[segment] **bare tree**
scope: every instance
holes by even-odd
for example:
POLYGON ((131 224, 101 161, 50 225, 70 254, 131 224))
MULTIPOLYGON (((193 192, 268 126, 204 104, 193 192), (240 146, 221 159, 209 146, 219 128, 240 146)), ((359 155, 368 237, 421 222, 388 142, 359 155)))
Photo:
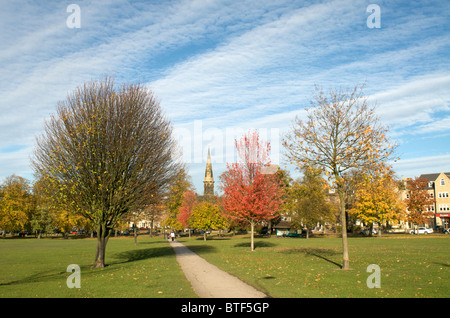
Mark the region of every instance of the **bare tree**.
POLYGON ((124 84, 117 86, 112 78, 107 77, 103 80, 85 83, 67 96, 66 100, 58 103, 56 113, 45 124, 44 133, 38 138, 32 164, 36 174, 49 182, 54 199, 61 202, 90 220, 96 229, 98 241, 94 267, 104 267, 106 245, 114 227, 122 216, 132 211, 137 211, 152 202, 152 196, 166 187, 178 169, 173 149, 174 143, 171 124, 164 116, 161 108, 153 93, 141 84, 124 84))
POLYGON ((363 94, 363 85, 348 91, 331 90, 327 96, 321 89, 316 87, 316 93, 311 103, 312 107, 307 110, 307 118, 303 121, 297 117, 291 131, 284 140, 284 145, 287 150, 287 158, 299 167, 310 166, 316 166, 325 170, 330 179, 335 183, 340 200, 340 221, 342 228, 343 254, 343 262, 342 269, 349 269, 345 198, 345 172, 358 168, 370 167, 370 169, 382 169, 383 163, 392 158, 394 148, 387 139, 388 128, 380 124, 375 112, 375 108, 369 105, 367 99, 363 94))

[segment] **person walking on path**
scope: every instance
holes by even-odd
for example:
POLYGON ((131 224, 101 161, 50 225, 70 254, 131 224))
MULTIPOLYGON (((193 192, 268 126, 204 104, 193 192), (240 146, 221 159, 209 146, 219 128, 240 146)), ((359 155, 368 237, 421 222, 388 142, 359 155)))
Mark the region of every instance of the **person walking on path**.
POLYGON ((175 233, 173 230, 170 235, 172 243, 173 242, 175 237, 175 233))
POLYGON ((169 241, 174 250, 178 261, 186 277, 190 282, 192 287, 199 297, 204 298, 268 298, 268 296, 255 288, 245 283, 236 277, 224 271, 209 263, 185 246, 179 242, 169 241))

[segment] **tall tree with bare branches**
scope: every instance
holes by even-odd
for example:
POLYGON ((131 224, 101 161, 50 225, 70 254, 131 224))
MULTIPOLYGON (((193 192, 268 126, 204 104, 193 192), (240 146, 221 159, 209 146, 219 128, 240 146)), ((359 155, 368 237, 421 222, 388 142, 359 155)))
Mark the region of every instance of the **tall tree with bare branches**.
POLYGON ((343 258, 342 269, 349 269, 349 260, 347 235, 345 199, 345 173, 356 168, 360 169, 366 167, 373 169, 381 168, 387 160, 391 159, 395 148, 390 143, 387 136, 389 129, 381 124, 375 112, 375 108, 369 104, 367 98, 363 93, 364 85, 356 86, 351 90, 332 90, 327 94, 316 86, 316 93, 311 101, 311 108, 307 109, 306 119, 296 118, 291 131, 286 136, 283 143, 287 150, 287 157, 290 162, 295 164, 299 167, 310 166, 316 166, 325 170, 330 180, 334 182, 340 199, 340 222, 342 226, 343 258))
POLYGON ((143 208, 153 202, 152 196, 166 187, 178 168, 173 149, 172 126, 165 117, 160 106, 153 93, 142 84, 128 84, 116 85, 111 77, 107 77, 103 80, 85 83, 69 94, 65 100, 58 103, 56 113, 46 122, 43 134, 38 139, 32 163, 35 172, 38 177, 48 181, 54 198, 90 220, 96 228, 98 241, 94 267, 104 267, 106 245, 115 225, 123 215, 143 208))

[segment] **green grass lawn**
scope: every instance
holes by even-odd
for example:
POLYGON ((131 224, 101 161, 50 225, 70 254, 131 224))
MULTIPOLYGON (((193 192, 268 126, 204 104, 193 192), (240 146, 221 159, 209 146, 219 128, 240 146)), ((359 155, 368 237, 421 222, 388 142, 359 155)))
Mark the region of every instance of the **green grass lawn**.
MULTIPOLYGON (((232 237, 210 238, 205 242, 200 238, 182 238, 178 240, 210 262, 238 277, 275 298, 310 297, 419 297, 450 297, 450 236, 439 235, 417 236, 401 235, 367 238, 349 238, 351 271, 341 271, 341 238, 256 238, 256 250, 251 253, 249 235, 232 237), (370 274, 366 270, 369 264, 378 264, 381 270, 381 288, 368 289, 366 281, 370 274)), ((197 298, 177 263, 173 250, 167 242, 161 238, 139 237, 137 247, 132 238, 111 238, 107 245, 106 268, 94 269, 89 266, 94 262, 96 239, 0 239, 0 297, 52 297, 73 298, 78 297, 197 298), (78 264, 81 268, 81 288, 67 288, 66 281, 70 274, 66 270, 69 264, 78 264)))
POLYGON ((349 238, 350 266, 353 270, 345 271, 340 269, 342 257, 342 240, 338 238, 256 238, 256 251, 250 252, 250 240, 248 235, 231 238, 213 238, 205 242, 201 239, 185 239, 179 240, 210 262, 261 290, 272 297, 279 298, 304 297, 386 297, 398 298, 450 297, 450 236, 438 235, 419 236, 397 235, 381 237, 359 237, 349 238), (367 280, 372 273, 367 271, 367 267, 371 264, 379 265, 381 272, 381 288, 367 288, 367 280))
POLYGON ((52 298, 57 297, 67 298, 82 297, 136 297, 157 298, 161 297, 182 298, 197 297, 184 275, 176 260, 173 250, 167 242, 161 238, 139 237, 137 247, 132 238, 111 238, 107 244, 106 262, 108 266, 102 269, 95 269, 90 267, 94 261, 96 250, 96 239, 6 239, 0 240, 0 297, 52 298), (71 273, 66 272, 69 264, 78 264, 81 269, 81 288, 68 288, 66 282, 71 273))

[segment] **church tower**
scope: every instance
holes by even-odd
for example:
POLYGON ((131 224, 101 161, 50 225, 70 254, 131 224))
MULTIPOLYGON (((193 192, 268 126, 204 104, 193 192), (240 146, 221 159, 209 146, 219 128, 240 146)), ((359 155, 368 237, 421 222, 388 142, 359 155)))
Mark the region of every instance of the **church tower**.
POLYGON ((204 196, 214 196, 214 183, 212 167, 211 159, 210 155, 210 151, 208 148, 208 154, 206 167, 205 171, 204 188, 204 196))

